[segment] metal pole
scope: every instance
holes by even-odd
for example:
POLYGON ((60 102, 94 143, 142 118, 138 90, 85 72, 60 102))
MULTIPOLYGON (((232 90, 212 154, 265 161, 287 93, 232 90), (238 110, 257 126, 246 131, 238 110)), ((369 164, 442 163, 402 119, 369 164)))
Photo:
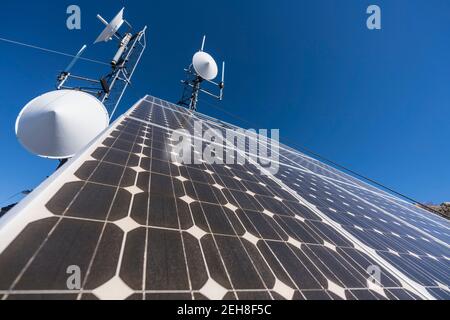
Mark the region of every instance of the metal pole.
POLYGON ((200 89, 201 78, 199 77, 198 76, 194 83, 192 96, 191 101, 190 109, 194 111, 198 110, 197 109, 198 97, 200 89))
MULTIPOLYGON (((138 43, 142 45, 142 49, 138 57, 134 66, 129 75, 129 79, 131 79, 139 63, 146 48, 146 34, 147 26, 145 26, 143 30, 139 33, 139 35, 135 40, 133 44, 132 48, 129 52, 125 60, 128 60, 132 52, 138 43), (144 44, 140 43, 141 39, 144 39, 144 44)), ((126 80, 124 88, 121 93, 111 113, 110 118, 111 119, 112 119, 124 94, 124 93, 127 88, 129 84, 126 80)))
POLYGON ((201 49, 201 51, 205 51, 204 50, 206 39, 206 34, 203 38, 201 49))

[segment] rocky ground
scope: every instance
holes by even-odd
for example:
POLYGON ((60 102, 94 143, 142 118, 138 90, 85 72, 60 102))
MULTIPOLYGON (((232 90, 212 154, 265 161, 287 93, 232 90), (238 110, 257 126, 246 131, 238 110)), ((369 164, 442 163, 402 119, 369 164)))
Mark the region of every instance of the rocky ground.
POLYGON ((448 219, 450 219, 450 202, 447 202, 440 205, 428 205, 430 208, 438 212, 442 215, 446 217, 448 219))

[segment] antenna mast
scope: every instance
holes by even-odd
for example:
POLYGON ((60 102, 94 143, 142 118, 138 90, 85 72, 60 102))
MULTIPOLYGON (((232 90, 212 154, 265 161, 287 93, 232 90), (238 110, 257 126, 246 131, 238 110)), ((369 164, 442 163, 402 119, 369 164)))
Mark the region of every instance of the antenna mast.
POLYGON ((131 79, 146 47, 146 26, 140 32, 133 32, 132 26, 123 18, 124 8, 119 12, 109 24, 100 14, 96 16, 106 27, 98 37, 94 43, 107 42, 114 38, 119 42, 119 47, 116 53, 110 62, 111 68, 107 74, 97 79, 76 75, 70 71, 85 50, 86 46, 82 48, 67 68, 59 74, 56 86, 58 90, 65 89, 70 89, 77 90, 89 93, 98 98, 106 107, 112 119, 123 96, 128 86, 131 82, 131 79), (123 36, 118 32, 124 23, 128 26, 128 30, 123 36))
POLYGON ((198 101, 200 93, 204 93, 221 101, 223 100, 223 95, 225 84, 225 61, 222 65, 222 74, 221 81, 217 83, 213 80, 218 76, 218 68, 216 63, 212 57, 208 53, 204 52, 206 37, 205 35, 203 38, 201 49, 194 55, 192 64, 187 68, 183 70, 186 72, 186 79, 181 81, 184 86, 183 93, 181 100, 177 104, 186 107, 193 111, 197 110, 198 101), (219 88, 219 93, 215 94, 208 90, 202 88, 202 83, 209 83, 219 88))

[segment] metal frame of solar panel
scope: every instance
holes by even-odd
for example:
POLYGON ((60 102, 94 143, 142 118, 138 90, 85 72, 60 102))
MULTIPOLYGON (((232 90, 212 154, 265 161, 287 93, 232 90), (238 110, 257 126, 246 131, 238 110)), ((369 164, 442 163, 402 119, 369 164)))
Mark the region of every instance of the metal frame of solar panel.
POLYGON ((279 153, 280 171, 275 175, 260 174, 266 169, 251 161, 243 165, 193 164, 179 164, 171 161, 172 143, 170 136, 174 130, 183 129, 193 132, 195 121, 202 121, 203 130, 213 129, 222 131, 235 126, 177 106, 147 95, 137 103, 97 139, 0 220, 0 299, 216 299, 449 299, 449 222, 283 145, 279 153), (71 266, 81 270, 80 288, 68 288, 71 266), (375 281, 370 272, 375 268, 381 271, 379 280, 375 281))

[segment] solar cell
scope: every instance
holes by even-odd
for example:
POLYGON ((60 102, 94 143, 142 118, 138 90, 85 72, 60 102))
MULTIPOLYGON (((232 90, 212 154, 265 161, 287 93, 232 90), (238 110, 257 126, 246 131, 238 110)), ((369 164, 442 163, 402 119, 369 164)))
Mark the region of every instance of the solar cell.
POLYGON ((154 97, 146 96, 122 116, 101 136, 55 174, 0 221, 0 296, 4 299, 36 298, 41 299, 363 299, 449 299, 449 223, 388 194, 282 145, 279 154, 280 171, 274 175, 262 175, 260 164, 249 161, 242 165, 198 164, 181 164, 172 162, 171 155, 173 143, 169 138, 173 130, 184 129, 193 132, 196 121, 203 121, 203 131, 213 128, 222 131, 235 127, 198 113, 194 113, 154 97), (81 287, 74 289, 67 288, 68 268, 76 265, 81 271, 81 287), (372 282, 370 271, 374 268, 381 270, 378 282, 372 282))

